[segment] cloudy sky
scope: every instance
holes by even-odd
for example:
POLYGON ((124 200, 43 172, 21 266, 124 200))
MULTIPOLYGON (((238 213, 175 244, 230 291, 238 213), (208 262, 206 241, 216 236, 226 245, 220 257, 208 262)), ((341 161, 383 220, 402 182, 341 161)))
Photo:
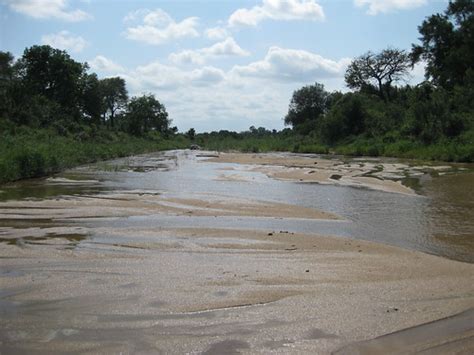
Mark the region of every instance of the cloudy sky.
MULTIPOLYGON (((417 27, 425 17, 445 9, 448 1, 440 0, 259 0, 250 1, 216 0, 133 1, 128 0, 0 0, 0 50, 12 52, 18 58, 25 48, 35 44, 48 44, 54 47, 67 50, 75 60, 89 63, 90 68, 101 77, 120 76, 125 78, 130 95, 153 93, 166 107, 175 125, 183 132, 192 127, 199 131, 226 129, 241 131, 252 125, 276 129, 283 129, 283 120, 293 91, 301 86, 317 82, 323 83, 328 90, 345 90, 343 76, 347 65, 351 59, 369 50, 378 51, 389 46, 408 50, 419 36, 417 27)), ((415 68, 411 79, 414 83, 422 78, 422 68, 415 68)))

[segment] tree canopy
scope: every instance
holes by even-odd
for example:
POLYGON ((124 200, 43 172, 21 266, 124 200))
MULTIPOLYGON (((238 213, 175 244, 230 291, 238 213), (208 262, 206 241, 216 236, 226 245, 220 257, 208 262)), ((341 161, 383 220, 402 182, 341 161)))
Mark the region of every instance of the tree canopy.
POLYGON ((107 78, 100 80, 99 85, 99 89, 103 98, 103 109, 102 114, 104 122, 108 119, 112 127, 113 127, 115 123, 114 120, 116 112, 122 109, 127 105, 128 95, 124 78, 116 77, 111 78, 107 78))
POLYGON ((377 54, 369 51, 353 60, 346 71, 345 78, 346 83, 349 88, 367 91, 375 91, 382 99, 386 100, 390 98, 390 94, 392 83, 400 81, 407 77, 411 63, 410 58, 407 52, 403 50, 388 48, 377 54))
POLYGON ((170 122, 165 107, 152 95, 145 95, 140 97, 133 97, 128 104, 126 115, 124 117, 125 121, 125 125, 130 134, 140 135, 148 132, 152 130, 163 133, 168 131, 170 122))
POLYGON ((316 83, 312 85, 305 86, 295 91, 294 92, 290 103, 288 112, 284 119, 285 125, 292 125, 294 128, 303 132, 307 132, 315 128, 318 120, 328 109, 330 101, 330 95, 324 88, 324 84, 316 83))
POLYGON ((95 73, 89 73, 87 63, 75 62, 67 52, 46 45, 37 45, 26 49, 21 57, 15 62, 11 52, 0 52, 0 118, 7 119, 19 125, 26 125, 34 127, 55 128, 59 134, 66 134, 70 131, 89 125, 103 126, 113 130, 121 129, 137 135, 145 134, 151 130, 162 133, 176 133, 177 128, 169 129, 170 122, 165 107, 152 95, 146 95, 129 100, 125 80, 120 77, 99 79, 95 73), (120 118, 120 126, 116 121, 118 114, 120 118))
POLYGON ((446 88, 452 88, 456 85, 463 85, 466 77, 466 73, 473 70, 474 60, 474 2, 471 0, 459 0, 455 1, 450 1, 447 10, 442 14, 436 14, 429 17, 421 24, 418 29, 421 35, 420 39, 421 43, 412 45, 412 58, 414 62, 422 61, 426 62, 426 78, 432 80, 433 84, 446 88))

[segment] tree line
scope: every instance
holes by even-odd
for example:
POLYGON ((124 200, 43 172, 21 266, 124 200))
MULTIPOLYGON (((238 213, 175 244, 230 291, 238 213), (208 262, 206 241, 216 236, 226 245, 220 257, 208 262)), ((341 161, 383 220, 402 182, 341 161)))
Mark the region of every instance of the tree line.
POLYGON ((0 118, 4 121, 0 126, 26 126, 34 128, 50 128, 56 130, 58 134, 79 133, 84 132, 84 127, 121 131, 137 136, 142 136, 152 131, 164 134, 177 132, 177 127, 170 127, 171 121, 164 106, 152 94, 129 98, 124 78, 114 77, 101 79, 94 73, 89 73, 88 63, 79 63, 72 59, 67 52, 44 45, 36 45, 26 49, 21 57, 16 60, 10 52, 0 52, 0 118))
POLYGON ((345 74, 346 85, 353 91, 346 93, 326 91, 323 85, 318 83, 302 87, 294 92, 284 122, 300 135, 309 136, 326 144, 335 145, 359 138, 376 138, 388 143, 404 139, 419 142, 426 145, 455 140, 471 146, 470 159, 474 158, 474 134, 473 129, 474 103, 474 2, 470 0, 450 1, 444 13, 428 16, 419 27, 420 44, 413 44, 411 52, 390 47, 378 53, 370 51, 354 59, 350 64, 345 74), (425 64, 425 81, 415 86, 403 85, 414 65, 421 62, 425 64))

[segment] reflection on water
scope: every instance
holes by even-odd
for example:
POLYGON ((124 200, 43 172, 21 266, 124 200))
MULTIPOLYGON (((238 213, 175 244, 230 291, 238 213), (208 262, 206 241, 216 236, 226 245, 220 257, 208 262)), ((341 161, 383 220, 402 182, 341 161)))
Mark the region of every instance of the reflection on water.
MULTIPOLYGON (((158 153, 117 160, 74 169, 54 178, 25 181, 1 187, 0 200, 14 200, 28 197, 41 198, 63 195, 74 195, 102 193, 116 190, 165 191, 184 197, 194 194, 215 194, 234 197, 253 198, 317 208, 343 216, 347 222, 264 219, 266 218, 196 217, 152 216, 123 218, 111 220, 89 220, 86 224, 98 226, 110 224, 117 228, 144 225, 165 227, 190 226, 240 228, 283 229, 298 232, 337 235, 376 241, 444 256, 459 260, 474 262, 474 172, 453 173, 440 176, 422 175, 416 178, 406 178, 405 182, 416 188, 420 195, 412 196, 349 187, 277 181, 258 173, 245 171, 240 165, 200 162, 193 151, 158 153), (215 179, 222 173, 222 168, 234 168, 246 181, 224 181, 215 179)), ((0 219, 0 225, 6 225, 6 220, 0 219)))

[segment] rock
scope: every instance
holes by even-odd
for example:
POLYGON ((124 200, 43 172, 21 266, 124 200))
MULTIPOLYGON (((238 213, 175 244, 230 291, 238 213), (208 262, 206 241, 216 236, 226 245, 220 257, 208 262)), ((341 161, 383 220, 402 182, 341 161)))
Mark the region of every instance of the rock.
POLYGON ((191 144, 189 149, 194 150, 201 150, 201 147, 199 145, 195 144, 191 144))

